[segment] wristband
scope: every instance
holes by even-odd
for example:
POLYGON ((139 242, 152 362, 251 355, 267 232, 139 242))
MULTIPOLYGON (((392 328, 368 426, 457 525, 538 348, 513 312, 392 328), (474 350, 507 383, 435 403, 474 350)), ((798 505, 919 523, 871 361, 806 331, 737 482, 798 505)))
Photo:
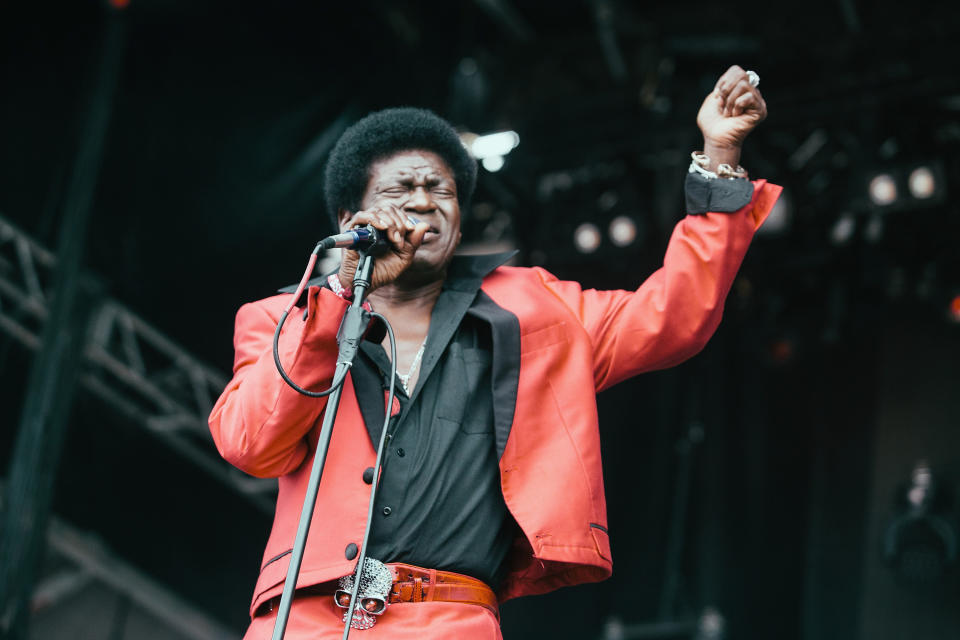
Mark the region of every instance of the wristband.
POLYGON ((732 213, 741 209, 749 203, 753 195, 754 188, 752 183, 746 179, 710 179, 697 172, 687 174, 685 184, 686 213, 694 215, 702 215, 708 212, 727 213, 732 213))
POLYGON ((353 292, 351 287, 344 287, 339 278, 338 274, 335 273, 328 276, 327 282, 333 292, 338 296, 345 300, 353 302, 353 292))

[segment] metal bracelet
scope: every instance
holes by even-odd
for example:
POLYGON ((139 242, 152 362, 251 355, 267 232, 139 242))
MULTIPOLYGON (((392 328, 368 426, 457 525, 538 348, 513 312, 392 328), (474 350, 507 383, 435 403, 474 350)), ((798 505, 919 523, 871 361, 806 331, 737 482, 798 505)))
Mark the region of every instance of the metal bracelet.
POLYGON ((694 150, 691 154, 691 163, 688 169, 688 173, 698 173, 709 179, 717 179, 718 177, 717 173, 711 171, 706 167, 709 167, 709 157, 705 154, 694 150))
POLYGON ((741 178, 746 178, 748 175, 747 171, 739 165, 734 169, 728 164, 724 163, 719 165, 716 172, 710 171, 708 168, 710 164, 709 156, 702 152, 694 150, 691 154, 692 161, 688 170, 689 173, 699 173, 708 179, 726 178, 730 179, 741 178))
POLYGON ((720 177, 731 178, 746 178, 748 174, 746 170, 741 165, 737 165, 736 169, 734 169, 728 164, 719 164, 717 169, 717 173, 720 177))

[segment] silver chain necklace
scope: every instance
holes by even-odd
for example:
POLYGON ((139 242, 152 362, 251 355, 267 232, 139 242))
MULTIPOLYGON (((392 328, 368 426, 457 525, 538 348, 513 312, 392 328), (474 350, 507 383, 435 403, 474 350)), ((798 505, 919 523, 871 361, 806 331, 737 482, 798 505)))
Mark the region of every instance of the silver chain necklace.
POLYGON ((413 374, 420 362, 425 350, 426 340, 425 337, 418 350, 413 361, 406 374, 397 373, 397 376, 400 380, 405 392, 408 396, 410 395, 409 382, 410 378, 413 374))

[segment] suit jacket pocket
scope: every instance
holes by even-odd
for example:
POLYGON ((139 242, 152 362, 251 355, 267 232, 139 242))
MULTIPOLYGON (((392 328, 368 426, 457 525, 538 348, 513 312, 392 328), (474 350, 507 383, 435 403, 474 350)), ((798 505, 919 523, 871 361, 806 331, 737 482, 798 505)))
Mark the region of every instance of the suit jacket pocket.
POLYGON ((521 357, 533 352, 558 344, 566 343, 568 340, 566 322, 562 321, 542 328, 537 329, 525 334, 521 335, 521 357))

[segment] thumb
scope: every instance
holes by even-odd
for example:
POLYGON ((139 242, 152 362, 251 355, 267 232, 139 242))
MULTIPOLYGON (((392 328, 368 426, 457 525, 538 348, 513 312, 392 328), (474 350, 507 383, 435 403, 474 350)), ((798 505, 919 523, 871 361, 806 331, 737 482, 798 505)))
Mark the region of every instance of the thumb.
POLYGON ((424 222, 418 222, 409 236, 409 240, 414 247, 419 247, 421 244, 426 233, 430 228, 428 224, 424 222))

